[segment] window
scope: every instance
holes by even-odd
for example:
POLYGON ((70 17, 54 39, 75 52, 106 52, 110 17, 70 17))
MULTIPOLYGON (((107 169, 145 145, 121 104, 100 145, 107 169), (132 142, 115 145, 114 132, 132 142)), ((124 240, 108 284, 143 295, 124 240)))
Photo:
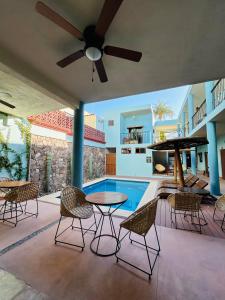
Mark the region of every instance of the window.
POLYGON ((108 126, 114 126, 114 120, 108 120, 108 126))
POLYGON ((121 154, 131 154, 131 148, 122 148, 121 150, 121 154))
POLYGON ((146 148, 136 148, 135 151, 136 154, 145 154, 146 152, 146 148))

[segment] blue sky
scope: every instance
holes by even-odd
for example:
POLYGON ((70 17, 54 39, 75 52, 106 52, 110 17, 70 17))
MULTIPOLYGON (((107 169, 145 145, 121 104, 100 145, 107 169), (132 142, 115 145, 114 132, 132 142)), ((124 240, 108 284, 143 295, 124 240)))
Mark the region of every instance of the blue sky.
POLYGON ((104 101, 99 102, 85 105, 85 110, 91 113, 104 117, 104 112, 105 112, 111 109, 113 110, 128 106, 130 107, 135 106, 141 106, 151 104, 153 105, 160 101, 165 102, 174 112, 174 118, 177 117, 187 92, 189 86, 183 86, 177 88, 167 89, 155 92, 146 93, 132 96, 125 97, 104 101))

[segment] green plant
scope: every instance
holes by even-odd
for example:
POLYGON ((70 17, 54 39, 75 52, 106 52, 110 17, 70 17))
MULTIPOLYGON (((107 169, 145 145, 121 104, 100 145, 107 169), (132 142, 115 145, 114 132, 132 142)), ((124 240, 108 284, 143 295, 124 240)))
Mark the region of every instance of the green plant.
POLYGON ((171 117, 172 118, 174 113, 172 109, 165 103, 164 102, 160 102, 154 106, 154 113, 159 120, 161 120, 165 118, 167 116, 171 117))
POLYGON ((16 120, 15 123, 18 127, 20 131, 21 136, 25 144, 26 148, 26 153, 25 151, 27 164, 26 173, 26 178, 28 181, 29 175, 29 170, 30 158, 31 140, 31 124, 27 121, 20 121, 16 120))
POLYGON ((23 140, 25 144, 26 149, 25 152, 19 153, 9 146, 9 141, 8 143, 10 132, 9 130, 8 133, 6 139, 0 131, 0 171, 4 170, 8 173, 9 177, 18 180, 20 180, 25 177, 28 179, 29 171, 30 150, 31 140, 31 125, 23 120, 19 121, 20 120, 15 120, 15 123, 18 127, 20 131, 21 137, 23 140), (23 155, 26 155, 27 165, 24 169, 22 159, 23 155))
POLYGON ((0 133, 0 171, 4 169, 5 169, 8 174, 10 178, 15 178, 13 179, 21 180, 23 176, 23 171, 22 160, 20 154, 15 151, 15 150, 8 146, 8 141, 4 137, 2 133, 0 133))

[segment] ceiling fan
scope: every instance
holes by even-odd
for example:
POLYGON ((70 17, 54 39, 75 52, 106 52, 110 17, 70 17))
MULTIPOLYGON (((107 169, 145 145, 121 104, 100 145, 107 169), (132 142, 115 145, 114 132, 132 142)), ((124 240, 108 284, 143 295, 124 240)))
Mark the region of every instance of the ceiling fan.
POLYGON ((85 56, 94 63, 98 73, 101 82, 105 82, 108 81, 107 75, 104 66, 102 59, 103 54, 109 55, 125 59, 136 62, 139 62, 143 53, 135 51, 113 46, 105 46, 103 49, 102 47, 104 43, 105 35, 123 0, 105 0, 103 7, 96 25, 90 25, 86 27, 82 33, 75 27, 64 18, 58 14, 49 7, 39 0, 36 4, 36 8, 37 12, 49 19, 56 24, 71 34, 78 39, 85 42, 84 49, 75 52, 63 59, 57 62, 57 65, 63 68, 67 66, 77 60, 85 56))

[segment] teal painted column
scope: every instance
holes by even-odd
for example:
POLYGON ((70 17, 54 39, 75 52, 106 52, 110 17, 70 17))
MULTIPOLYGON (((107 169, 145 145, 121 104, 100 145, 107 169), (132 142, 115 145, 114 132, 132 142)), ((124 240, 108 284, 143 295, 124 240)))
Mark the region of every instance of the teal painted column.
POLYGON ((208 148, 208 162, 209 168, 210 188, 210 192, 214 195, 220 195, 220 185, 219 178, 218 161, 217 144, 216 127, 216 123, 214 122, 208 122, 206 125, 207 135, 208 143, 209 141, 208 148))
MULTIPOLYGON (((214 122, 207 122, 206 124, 207 138, 209 143, 208 146, 208 162, 209 168, 210 188, 210 192, 214 195, 220 195, 220 185, 219 178, 218 161, 217 142, 216 127, 216 123, 214 122)), ((214 81, 212 81, 205 82, 206 109, 207 113, 207 116, 214 108, 214 100, 213 95, 211 91, 214 85, 214 81)))
MULTIPOLYGON (((189 129, 189 133, 193 130, 193 126, 192 117, 194 114, 194 102, 193 95, 190 93, 189 92, 188 99, 188 115, 189 129)), ((198 174, 197 173, 196 158, 196 153, 195 148, 191 148, 191 170, 194 175, 198 174)))
POLYGON ((79 107, 74 110, 74 114, 73 135, 73 142, 72 163, 72 185, 79 188, 82 188, 83 182, 83 146, 84 126, 84 106, 83 102, 80 102, 79 107))
MULTIPOLYGON (((182 126, 181 124, 181 129, 182 137, 185 137, 185 127, 186 117, 186 113, 184 112, 182 112, 181 120, 182 126)), ((186 151, 183 151, 182 154, 183 168, 186 173, 187 170, 187 162, 186 155, 186 151)))

